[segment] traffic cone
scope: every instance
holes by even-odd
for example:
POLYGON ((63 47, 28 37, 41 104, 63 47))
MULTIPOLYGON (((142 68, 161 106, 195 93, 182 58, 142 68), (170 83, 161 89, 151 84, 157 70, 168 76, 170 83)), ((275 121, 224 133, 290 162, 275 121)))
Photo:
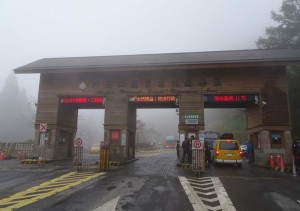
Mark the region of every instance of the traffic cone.
POLYGON ((5 160, 4 154, 3 150, 0 155, 0 160, 5 160))
POLYGON ((275 165, 274 162, 274 158, 271 154, 270 156, 270 160, 269 164, 271 169, 273 169, 275 165))
POLYGON ((281 158, 281 172, 284 172, 285 166, 283 156, 281 158))
POLYGON ((282 169, 281 168, 281 157, 279 154, 277 157, 277 165, 276 170, 282 169))

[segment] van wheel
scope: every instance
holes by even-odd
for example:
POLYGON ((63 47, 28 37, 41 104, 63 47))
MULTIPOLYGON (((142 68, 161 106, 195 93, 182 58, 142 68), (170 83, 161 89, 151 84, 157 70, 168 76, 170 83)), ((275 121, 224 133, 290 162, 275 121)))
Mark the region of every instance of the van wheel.
POLYGON ((237 164, 239 169, 240 168, 242 167, 242 164, 237 164))

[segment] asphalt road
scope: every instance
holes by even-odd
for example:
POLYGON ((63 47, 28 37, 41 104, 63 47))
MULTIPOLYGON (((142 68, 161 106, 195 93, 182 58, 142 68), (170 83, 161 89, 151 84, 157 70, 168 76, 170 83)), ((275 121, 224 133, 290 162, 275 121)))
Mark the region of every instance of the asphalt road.
MULTIPOLYGON (((180 211, 199 210, 238 210, 243 211, 252 210, 300 210, 300 177, 293 177, 291 173, 281 173, 253 165, 244 162, 242 169, 235 166, 221 166, 208 168, 205 174, 200 176, 193 174, 190 169, 176 167, 177 160, 175 150, 153 150, 155 151, 137 152, 135 161, 123 166, 111 166, 110 171, 103 174, 95 172, 74 172, 70 163, 63 163, 55 165, 21 167, 17 161, 0 161, 0 211, 7 207, 20 206, 15 210, 58 210, 62 211, 81 210, 93 211, 104 210, 152 210, 180 211)), ((98 158, 97 154, 86 156, 85 162, 93 163, 98 158)))

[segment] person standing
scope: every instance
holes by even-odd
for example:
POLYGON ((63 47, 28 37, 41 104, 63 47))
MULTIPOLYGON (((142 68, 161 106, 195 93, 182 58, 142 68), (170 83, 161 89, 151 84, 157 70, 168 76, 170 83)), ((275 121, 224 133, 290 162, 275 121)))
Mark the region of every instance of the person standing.
POLYGON ((252 149, 252 145, 250 141, 248 141, 247 146, 247 154, 249 162, 249 163, 253 162, 253 156, 252 149))
POLYGON ((294 162, 296 166, 299 166, 300 164, 300 140, 296 140, 298 139, 294 140, 293 144, 292 145, 292 151, 294 159, 294 162))
POLYGON ((180 146, 180 142, 178 139, 176 145, 177 158, 179 161, 180 156, 179 158, 180 154, 179 150, 180 146))
POLYGON ((188 161, 191 165, 192 161, 192 140, 195 140, 195 137, 192 135, 188 142, 188 161))
POLYGON ((189 146, 189 141, 187 137, 186 137, 184 141, 182 143, 183 155, 182 159, 182 163, 186 162, 185 161, 185 157, 188 156, 189 146))
POLYGON ((206 143, 205 144, 205 162, 208 167, 210 167, 211 159, 211 154, 209 145, 206 143))

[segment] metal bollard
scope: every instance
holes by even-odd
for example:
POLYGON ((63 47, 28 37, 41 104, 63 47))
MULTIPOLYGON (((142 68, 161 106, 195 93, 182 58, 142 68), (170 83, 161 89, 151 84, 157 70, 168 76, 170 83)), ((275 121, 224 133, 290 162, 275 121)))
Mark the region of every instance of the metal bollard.
POLYGON ((281 157, 281 170, 282 174, 284 171, 285 165, 284 167, 283 154, 281 157))
POLYGON ((293 176, 296 177, 297 175, 296 170, 295 161, 294 154, 293 157, 293 176))

